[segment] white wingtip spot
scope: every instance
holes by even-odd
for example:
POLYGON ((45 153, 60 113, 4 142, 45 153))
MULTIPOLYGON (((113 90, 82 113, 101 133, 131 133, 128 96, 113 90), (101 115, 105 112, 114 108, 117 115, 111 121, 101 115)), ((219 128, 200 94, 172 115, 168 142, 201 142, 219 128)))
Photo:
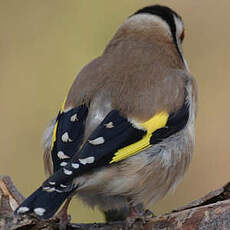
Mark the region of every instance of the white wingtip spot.
POLYGON ((29 210, 29 208, 24 206, 22 207, 20 207, 17 211, 18 214, 28 212, 29 210))
POLYGON ((113 122, 110 122, 104 125, 106 126, 104 127, 109 128, 113 128, 114 126, 113 122))
POLYGON ((65 162, 61 162, 60 165, 61 166, 63 167, 67 165, 69 163, 65 162))
POLYGON ((79 167, 79 164, 77 163, 72 163, 72 167, 76 169, 80 168, 79 167))
POLYGON ((73 174, 71 173, 73 172, 64 168, 64 174, 69 175, 73 174))
POLYGON ((43 187, 43 190, 47 192, 54 192, 55 190, 55 188, 49 187, 43 187))
POLYGON ((43 208, 36 208, 33 210, 36 215, 40 216, 44 215, 44 214, 46 210, 43 208))
POLYGON ((69 137, 69 136, 68 132, 65 132, 62 136, 62 141, 65 142, 72 142, 72 141, 69 137))
POLYGON ((95 161, 95 157, 87 157, 89 158, 79 159, 79 162, 84 165, 93 163, 95 161))
POLYGON ((67 185, 61 184, 60 183, 60 187, 65 188, 67 187, 67 185))
POLYGON ((89 143, 95 145, 99 145, 104 143, 105 141, 103 137, 99 137, 93 140, 89 140, 89 143))
POLYGON ((71 116, 70 121, 73 122, 80 120, 77 118, 77 114, 75 114, 71 116))
POLYGON ((49 184, 51 185, 55 185, 56 182, 54 182, 50 181, 49 184))
POLYGON ((60 150, 57 154, 57 155, 59 158, 60 159, 66 159, 71 158, 63 152, 61 151, 60 150))

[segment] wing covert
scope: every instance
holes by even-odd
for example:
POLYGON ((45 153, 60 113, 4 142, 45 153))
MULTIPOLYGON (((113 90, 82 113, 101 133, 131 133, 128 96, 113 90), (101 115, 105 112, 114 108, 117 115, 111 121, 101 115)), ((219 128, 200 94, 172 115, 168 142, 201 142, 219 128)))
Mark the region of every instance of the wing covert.
POLYGON ((84 131, 85 120, 88 112, 88 108, 84 105, 80 106, 72 109, 66 112, 65 113, 62 109, 59 113, 57 117, 53 133, 52 142, 51 152, 53 164, 53 171, 55 172, 66 165, 78 150, 82 142, 84 131))
POLYGON ((134 127, 132 123, 128 121, 125 117, 121 116, 117 110, 112 110, 106 117, 102 122, 94 131, 91 135, 88 140, 78 152, 65 167, 57 171, 54 175, 44 182, 43 186, 49 189, 53 187, 59 190, 67 190, 72 189, 71 183, 74 178, 88 172, 93 169, 104 166, 108 166, 114 155, 118 150, 139 141, 146 133, 146 131, 138 128, 134 127), (56 184, 52 186, 53 182, 56 184))
POLYGON ((44 182, 43 189, 61 191, 68 191, 73 189, 72 183, 73 179, 96 168, 108 166, 134 155, 138 152, 152 145, 160 142, 164 139, 176 133, 185 127, 187 123, 189 115, 189 106, 185 100, 184 105, 177 112, 170 114, 163 112, 157 114, 152 118, 146 122, 140 123, 136 126, 126 118, 120 115, 120 114, 117 110, 113 110, 109 113, 98 127, 94 131, 91 135, 88 140, 78 152, 78 153, 73 156, 66 166, 56 172, 54 175, 44 182))

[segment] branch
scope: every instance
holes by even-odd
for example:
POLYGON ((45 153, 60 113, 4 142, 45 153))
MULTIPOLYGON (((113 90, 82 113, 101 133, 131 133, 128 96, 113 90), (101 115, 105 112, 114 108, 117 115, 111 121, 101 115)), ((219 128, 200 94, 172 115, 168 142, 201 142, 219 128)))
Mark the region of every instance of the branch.
MULTIPOLYGON (((158 216, 153 218, 146 223, 139 221, 135 223, 130 227, 128 228, 125 222, 120 222, 105 224, 107 223, 89 224, 69 224, 67 227, 68 230, 116 230, 131 229, 135 230, 139 229, 148 230, 160 230, 195 229, 209 230, 224 229, 230 229, 230 182, 228 184, 217 190, 212 192, 197 200, 170 213, 158 216)), ((13 212, 16 208, 24 199, 24 198, 13 184, 10 178, 6 176, 2 176, 0 179, 0 229, 9 230, 40 229, 47 230, 51 230, 59 229, 59 223, 53 219, 46 221, 42 221, 34 216, 25 215, 18 217, 13 216, 13 212)))

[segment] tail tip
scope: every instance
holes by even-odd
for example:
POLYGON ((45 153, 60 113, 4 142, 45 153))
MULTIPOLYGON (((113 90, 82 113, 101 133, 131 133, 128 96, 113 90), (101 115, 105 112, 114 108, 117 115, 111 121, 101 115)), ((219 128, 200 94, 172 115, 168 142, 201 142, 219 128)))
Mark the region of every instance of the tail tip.
POLYGON ((30 214, 28 213, 34 214, 39 217, 41 217, 39 218, 45 217, 46 209, 41 207, 34 208, 33 210, 28 207, 24 206, 20 206, 19 208, 15 210, 14 214, 17 215, 30 214))

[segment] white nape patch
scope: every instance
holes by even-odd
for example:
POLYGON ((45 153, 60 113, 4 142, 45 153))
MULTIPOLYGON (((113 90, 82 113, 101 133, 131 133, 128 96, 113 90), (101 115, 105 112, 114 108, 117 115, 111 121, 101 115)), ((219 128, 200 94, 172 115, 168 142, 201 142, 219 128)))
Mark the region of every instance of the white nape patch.
POLYGON ((67 185, 61 184, 60 183, 60 187, 65 188, 67 187, 67 185))
POLYGON ((43 208, 36 208, 33 210, 36 215, 40 216, 44 215, 44 214, 46 210, 43 208))
POLYGON ((59 151, 57 154, 57 155, 59 158, 60 159, 66 159, 71 158, 67 155, 63 153, 65 152, 59 151))
POLYGON ((73 122, 80 120, 77 118, 77 114, 75 114, 71 116, 70 121, 73 122))
POLYGON ((62 136, 62 141, 65 142, 72 142, 72 141, 69 137, 69 136, 68 132, 65 132, 62 136))
POLYGON ((132 119, 128 119, 128 120, 132 125, 133 127, 137 129, 146 131, 144 127, 143 126, 142 127, 140 123, 132 119))
POLYGON ((187 70, 188 72, 189 70, 189 69, 186 59, 185 60, 184 55, 182 55, 185 66, 187 70))
POLYGON ((65 162, 61 162, 60 165, 61 166, 63 167, 67 165, 69 163, 65 162))
POLYGON ((181 48, 179 44, 181 44, 180 37, 184 30, 184 26, 182 21, 175 15, 172 17, 174 17, 174 21, 175 21, 176 28, 177 42, 179 47, 178 47, 182 56, 184 64, 187 70, 188 72, 189 70, 188 65, 186 60, 184 56, 181 48))
POLYGON ((29 210, 29 208, 24 206, 22 207, 20 207, 17 211, 18 214, 28 212, 29 210))
POLYGON ((57 182, 50 181, 49 184, 51 185, 55 185, 56 183, 57 182))
POLYGON ((159 27, 163 28, 167 33, 167 34, 171 35, 170 27, 169 26, 167 22, 165 21, 160 17, 156 15, 148 14, 142 13, 144 14, 137 14, 130 17, 121 25, 121 27, 126 26, 133 27, 133 29, 137 30, 138 28, 143 29, 144 29, 148 28, 152 30, 153 28, 153 24, 157 25, 159 27))
POLYGON ((95 159, 95 157, 87 157, 89 158, 79 159, 80 163, 84 165, 94 163, 95 159))
POLYGON ((77 163, 73 163, 71 164, 73 168, 78 169, 79 168, 79 164, 77 163))
POLYGON ((89 143, 93 145, 99 145, 104 143, 105 141, 103 137, 99 137, 93 140, 89 140, 89 143))
POLYGON ((180 37, 184 29, 184 27, 182 21, 175 15, 173 15, 176 27, 176 31, 178 39, 180 37))
POLYGON ((64 169, 64 174, 69 175, 73 174, 71 173, 73 172, 64 168, 63 171, 64 169))
POLYGON ((104 127, 109 128, 113 128, 114 126, 113 122, 110 122, 104 125, 106 126, 104 127))

